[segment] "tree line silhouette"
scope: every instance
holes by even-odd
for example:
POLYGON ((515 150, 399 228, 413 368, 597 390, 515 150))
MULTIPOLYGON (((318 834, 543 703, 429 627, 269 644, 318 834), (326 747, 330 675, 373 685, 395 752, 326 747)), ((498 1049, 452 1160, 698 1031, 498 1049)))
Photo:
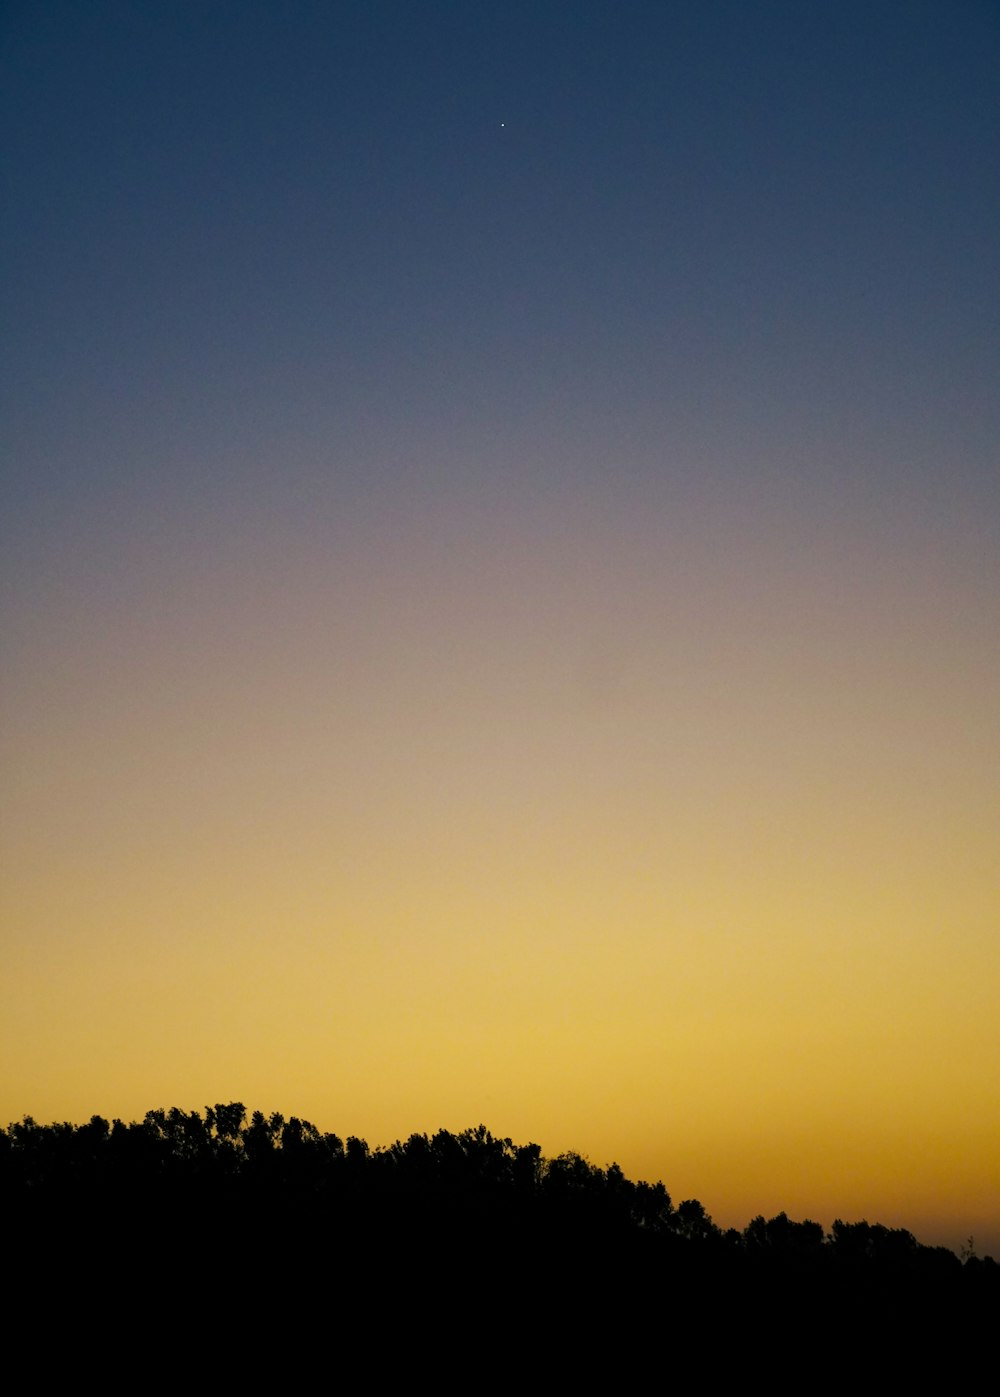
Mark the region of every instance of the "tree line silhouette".
POLYGON ((0 1169, 9 1245, 22 1256, 24 1276, 78 1314, 87 1314, 101 1294, 140 1328, 152 1314, 221 1310, 245 1326, 287 1327, 332 1313, 369 1317, 372 1303, 396 1332, 402 1326, 422 1335, 443 1306, 465 1335, 553 1334, 553 1316, 569 1306, 576 1334, 651 1334, 668 1313, 674 1326, 707 1329, 774 1323, 815 1325, 818 1316, 884 1331, 905 1323, 957 1324, 969 1341, 1000 1318, 1000 1268, 991 1259, 920 1244, 907 1229, 837 1219, 828 1233, 815 1221, 757 1216, 742 1230, 719 1228, 696 1198, 674 1203, 663 1184, 631 1181, 616 1163, 601 1169, 573 1151, 546 1159, 539 1145, 494 1136, 483 1124, 454 1134, 443 1129, 373 1149, 362 1139, 327 1133, 300 1117, 246 1111, 241 1102, 193 1110, 152 1110, 139 1122, 36 1123, 30 1116, 0 1132, 0 1169))

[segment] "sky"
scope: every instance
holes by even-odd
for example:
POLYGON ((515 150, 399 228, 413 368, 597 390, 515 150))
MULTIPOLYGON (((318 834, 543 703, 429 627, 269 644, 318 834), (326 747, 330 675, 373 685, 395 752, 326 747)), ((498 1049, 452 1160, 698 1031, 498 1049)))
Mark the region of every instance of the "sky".
POLYGON ((656 1180, 740 1228, 756 1214, 875 1220, 1000 1255, 1000 7, 985 0, 643 3, 51 3, 6 3, 0 22, 3 217, 0 221, 0 770, 0 1119, 75 1120, 234 1100, 377 1142, 474 1125, 656 1180))

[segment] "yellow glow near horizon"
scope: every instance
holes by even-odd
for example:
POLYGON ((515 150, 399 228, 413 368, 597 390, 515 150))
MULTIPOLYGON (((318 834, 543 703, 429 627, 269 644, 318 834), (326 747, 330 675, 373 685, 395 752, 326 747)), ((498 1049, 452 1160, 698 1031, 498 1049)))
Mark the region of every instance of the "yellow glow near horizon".
POLYGON ((64 600, 13 665, 12 779, 6 799, 4 1054, 6 1117, 78 1118, 229 1099, 306 1115, 325 1128, 384 1142, 412 1131, 475 1124, 662 1179, 676 1199, 695 1193, 721 1221, 742 1224, 758 1211, 858 1214, 924 1229, 986 1232, 997 1218, 1000 942, 997 932, 997 663, 985 646, 984 582, 945 559, 930 603, 907 598, 907 568, 857 548, 847 567, 830 544, 728 535, 706 560, 681 529, 660 541, 637 520, 611 550, 577 521, 543 553, 536 521, 449 543, 405 531, 383 559, 357 544, 331 560, 318 547, 293 563, 222 556, 191 582, 159 564, 115 615, 64 600))

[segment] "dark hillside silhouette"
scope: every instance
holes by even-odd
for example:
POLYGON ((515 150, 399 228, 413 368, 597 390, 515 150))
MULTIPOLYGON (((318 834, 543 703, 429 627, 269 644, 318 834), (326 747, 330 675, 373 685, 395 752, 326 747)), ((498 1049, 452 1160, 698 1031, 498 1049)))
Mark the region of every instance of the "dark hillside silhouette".
POLYGON ((16 1258, 22 1296, 45 1297, 41 1312, 81 1331, 110 1315, 132 1335, 222 1321, 244 1340, 336 1325, 345 1343, 368 1331, 402 1335, 421 1347, 443 1322, 463 1352, 498 1343, 554 1356, 568 1344, 574 1362, 622 1363, 621 1343, 634 1355, 662 1337, 767 1332, 777 1321, 798 1336, 846 1330, 871 1341, 932 1326, 974 1346, 1000 1319, 1000 1268, 991 1260, 921 1245, 907 1230, 838 1220, 828 1234, 816 1222, 756 1217, 742 1230, 721 1231, 694 1198, 675 1205, 662 1183, 633 1182, 614 1164, 603 1170, 574 1152, 547 1159, 536 1143, 517 1145, 479 1125, 456 1134, 441 1130, 372 1150, 364 1140, 322 1132, 305 1119, 247 1112, 239 1102, 194 1111, 155 1110, 131 1124, 94 1117, 85 1125, 17 1123, 0 1133, 0 1176, 9 1250, 16 1258))

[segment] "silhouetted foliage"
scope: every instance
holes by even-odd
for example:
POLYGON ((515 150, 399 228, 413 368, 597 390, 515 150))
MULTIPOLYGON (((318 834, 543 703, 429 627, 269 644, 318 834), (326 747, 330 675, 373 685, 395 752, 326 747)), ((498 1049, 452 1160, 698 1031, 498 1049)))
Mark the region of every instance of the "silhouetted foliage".
POLYGON ((0 1132, 0 1172, 10 1248, 23 1259, 22 1278, 57 1301, 62 1287, 82 1316, 100 1300, 141 1328, 151 1313, 209 1309, 237 1296, 241 1326, 288 1324, 375 1304, 397 1324, 427 1325, 443 1304, 470 1336, 502 1323, 526 1334, 551 1333, 556 1306, 580 1341, 639 1331, 653 1336, 667 1314, 687 1328, 771 1324, 775 1313, 804 1331, 822 1321, 865 1327, 948 1321, 970 1343, 1000 1316, 1000 1268, 990 1259, 923 1246, 906 1230, 837 1219, 828 1236, 817 1222, 756 1216, 743 1231, 720 1231, 696 1198, 674 1205, 662 1183, 632 1182, 615 1163, 602 1170, 574 1151, 547 1160, 536 1143, 517 1145, 480 1125, 455 1134, 443 1129, 372 1150, 364 1140, 321 1132, 309 1121, 227 1103, 195 1111, 151 1109, 141 1122, 36 1123, 30 1116, 0 1132))

